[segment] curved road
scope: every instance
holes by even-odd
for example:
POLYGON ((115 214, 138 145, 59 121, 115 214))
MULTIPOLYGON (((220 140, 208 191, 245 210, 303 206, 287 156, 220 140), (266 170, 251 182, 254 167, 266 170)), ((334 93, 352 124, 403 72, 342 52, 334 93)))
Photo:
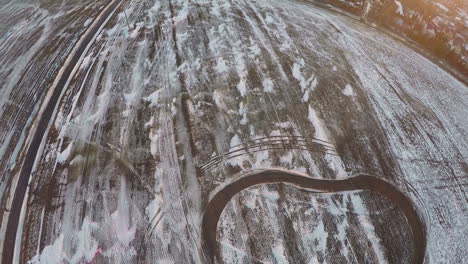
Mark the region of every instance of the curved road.
POLYGON ((51 117, 52 117, 58 101, 69 80, 73 77, 74 72, 77 65, 81 60, 87 48, 93 41, 97 35, 117 8, 122 1, 114 0, 104 9, 102 13, 89 28, 75 47, 62 67, 53 85, 51 97, 42 113, 39 117, 39 121, 31 142, 26 154, 19 176, 12 203, 4 240, 3 250, 2 263, 13 263, 13 259, 15 250, 15 241, 23 203, 29 180, 36 156, 39 148, 48 128, 51 117))
POLYGON ((267 170, 254 171, 227 185, 217 192, 209 202, 204 213, 202 223, 202 246, 211 263, 214 263, 215 257, 218 253, 218 248, 216 243, 217 223, 224 209, 233 196, 242 191, 248 188, 256 185, 272 183, 288 183, 317 192, 322 193, 353 191, 362 190, 367 190, 375 192, 387 197, 401 208, 411 227, 414 240, 414 250, 413 263, 416 264, 424 263, 426 244, 426 234, 424 222, 411 200, 393 185, 382 179, 373 176, 365 175, 359 175, 340 180, 330 180, 310 178, 306 175, 279 169, 271 169, 267 170))

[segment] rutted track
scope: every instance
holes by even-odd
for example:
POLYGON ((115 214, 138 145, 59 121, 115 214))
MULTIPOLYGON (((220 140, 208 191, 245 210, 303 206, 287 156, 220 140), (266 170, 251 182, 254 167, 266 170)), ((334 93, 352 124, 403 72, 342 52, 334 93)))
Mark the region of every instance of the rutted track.
POLYGON ((418 213, 417 209, 409 198, 390 183, 382 179, 367 175, 359 175, 340 180, 330 180, 311 178, 306 175, 279 169, 270 169, 251 172, 237 180, 225 186, 212 197, 207 206, 203 216, 201 231, 202 235, 202 245, 212 264, 219 252, 216 242, 217 225, 220 217, 224 209, 233 196, 242 191, 248 188, 256 185, 272 183, 289 183, 302 188, 306 188, 314 192, 323 193, 368 190, 378 193, 388 198, 400 207, 407 219, 411 227, 414 240, 414 250, 413 263, 417 264, 424 263, 426 244, 426 230, 424 222, 422 218, 418 213))
POLYGON ((38 151, 49 126, 49 123, 53 115, 61 94, 65 89, 68 83, 73 76, 79 63, 87 49, 121 3, 119 0, 113 0, 104 10, 100 16, 95 21, 86 32, 72 51, 59 72, 58 75, 49 92, 50 98, 42 112, 39 113, 39 119, 36 130, 33 133, 32 139, 24 159, 19 176, 14 195, 5 235, 2 253, 2 263, 13 263, 13 259, 15 250, 15 241, 23 203, 29 180, 38 151))
POLYGON ((251 153, 265 150, 266 149, 300 149, 306 151, 310 151, 314 148, 316 152, 322 152, 328 154, 337 156, 336 150, 331 143, 315 138, 307 138, 300 136, 269 136, 249 141, 242 144, 231 147, 230 151, 224 154, 224 158, 218 155, 213 157, 200 166, 200 169, 204 172, 209 170, 218 165, 221 161, 237 157, 249 152, 251 153))

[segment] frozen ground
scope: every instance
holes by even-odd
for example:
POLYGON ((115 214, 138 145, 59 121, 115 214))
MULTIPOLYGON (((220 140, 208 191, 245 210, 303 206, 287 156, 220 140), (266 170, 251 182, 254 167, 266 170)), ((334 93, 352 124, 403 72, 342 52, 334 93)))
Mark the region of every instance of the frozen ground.
MULTIPOLYGON (((14 257, 22 263, 204 263, 200 232, 201 218, 207 203, 216 190, 251 169, 279 167, 326 179, 345 178, 357 173, 372 174, 392 182, 411 198, 422 213, 427 227, 427 263, 462 263, 468 251, 468 200, 466 192, 468 184, 468 91, 466 86, 411 49, 366 26, 300 1, 258 0, 192 0, 150 1, 123 1, 80 60, 73 78, 65 84, 35 160, 23 160, 36 125, 36 118, 68 53, 109 2, 55 1, 6 2, 0 10, 0 108, 1 238, 11 212, 21 212, 14 257), (10 207, 23 162, 34 165, 22 209, 10 207), (328 142, 329 148, 313 142, 313 138, 328 142)), ((228 263, 344 263, 412 263, 413 242, 409 227, 397 205, 370 192, 316 194, 284 184, 271 184, 253 187, 238 194, 223 213, 218 226, 218 238, 223 260, 228 263)))

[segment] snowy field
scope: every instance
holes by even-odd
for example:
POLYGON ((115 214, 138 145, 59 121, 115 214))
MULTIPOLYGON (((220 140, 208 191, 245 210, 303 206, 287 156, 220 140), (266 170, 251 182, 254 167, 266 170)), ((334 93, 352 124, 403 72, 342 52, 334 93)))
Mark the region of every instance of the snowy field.
MULTIPOLYGON (((201 220, 207 204, 217 190, 249 171, 262 168, 282 168, 325 179, 341 179, 361 173, 374 175, 392 183, 411 198, 424 219, 427 235, 426 263, 464 263, 468 250, 468 89, 465 85, 413 50, 372 28, 301 1, 269 0, 206 0, 90 1, 0 1, 0 168, 0 253, 22 263, 206 263, 201 237, 201 220), (17 214, 19 220, 9 223, 18 231, 7 236, 7 223, 17 214), (24 199, 13 199, 19 185, 26 189, 24 199), (26 154, 33 146, 38 152, 32 159, 26 154), (62 86, 58 76, 68 76, 62 86), (36 147, 34 137, 42 139, 36 147), (40 120, 48 121, 42 129, 40 120)), ((398 205, 370 191, 319 194, 282 183, 255 186, 237 193, 219 219, 217 237, 220 263, 412 263, 414 243, 409 225, 398 205)))

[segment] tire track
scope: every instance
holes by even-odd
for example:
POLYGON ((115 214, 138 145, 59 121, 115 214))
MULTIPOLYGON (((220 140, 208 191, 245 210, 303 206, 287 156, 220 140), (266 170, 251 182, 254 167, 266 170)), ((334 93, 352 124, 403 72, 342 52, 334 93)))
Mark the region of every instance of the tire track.
POLYGON ((219 251, 216 239, 218 221, 224 209, 232 198, 238 193, 248 188, 256 185, 272 183, 287 183, 319 193, 330 193, 362 190, 366 190, 375 192, 387 197, 401 208, 411 227, 414 243, 414 249, 413 264, 423 264, 426 248, 426 228, 424 219, 412 201, 403 193, 390 183, 380 178, 372 176, 361 174, 341 180, 329 180, 312 178, 307 175, 280 169, 269 169, 267 170, 259 170, 253 171, 230 183, 220 189, 212 198, 208 203, 203 216, 201 229, 202 239, 201 243, 206 255, 211 263, 215 263, 215 259, 219 256, 219 251))
POLYGON ((75 73, 78 65, 86 51, 107 22, 117 9, 122 2, 118 0, 114 0, 106 7, 100 15, 85 33, 72 51, 59 72, 48 95, 49 99, 42 113, 39 114, 39 120, 31 142, 26 154, 19 176, 15 191, 5 234, 2 255, 2 263, 13 263, 13 259, 15 250, 15 243, 22 207, 29 181, 30 176, 33 168, 38 151, 49 126, 49 123, 55 111, 56 106, 62 93, 75 73))
POLYGON ((217 155, 204 162, 200 167, 201 171, 204 173, 215 167, 223 161, 225 161, 240 156, 266 150, 295 150, 293 149, 315 152, 321 152, 332 155, 338 156, 335 149, 331 143, 318 139, 299 136, 270 136, 251 140, 231 147, 230 151, 222 155, 217 155))

